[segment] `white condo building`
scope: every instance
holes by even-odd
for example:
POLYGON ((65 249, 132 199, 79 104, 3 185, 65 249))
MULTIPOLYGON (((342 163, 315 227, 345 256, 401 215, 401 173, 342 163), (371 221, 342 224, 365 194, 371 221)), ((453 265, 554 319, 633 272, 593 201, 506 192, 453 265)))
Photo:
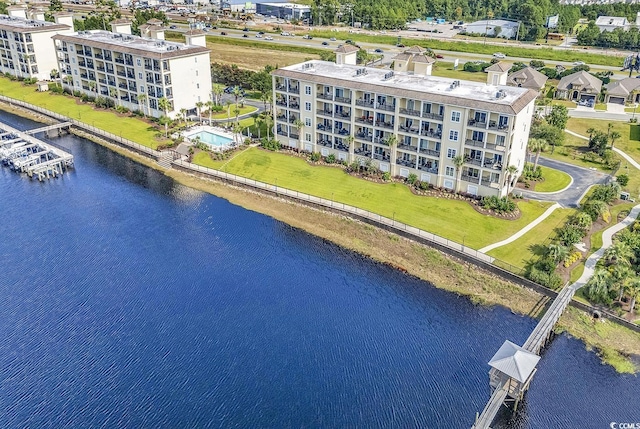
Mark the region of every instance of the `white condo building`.
POLYGON ((58 63, 51 37, 57 34, 64 34, 73 32, 72 18, 64 14, 57 15, 55 23, 44 21, 44 13, 39 12, 31 19, 26 18, 26 10, 20 6, 8 6, 8 15, 0 15, 0 72, 8 73, 21 78, 35 78, 41 80, 50 79, 51 71, 58 68, 58 63))
POLYGON ((116 103, 132 110, 139 110, 151 116, 157 117, 165 115, 158 104, 159 99, 166 97, 171 105, 167 113, 172 119, 182 108, 190 112, 195 110, 197 102, 207 102, 210 98, 211 88, 210 51, 205 46, 205 37, 203 32, 197 30, 186 33, 186 44, 166 41, 161 38, 148 38, 131 35, 129 23, 118 21, 112 23, 113 32, 99 30, 83 31, 67 35, 56 35, 54 39, 64 86, 71 90, 83 92, 91 96, 101 96, 115 99, 116 103))
MULTIPOLYGON (((506 86, 506 73, 499 70, 489 74, 489 82, 498 84, 485 84, 430 76, 430 61, 409 50, 416 60, 412 72, 401 72, 356 66, 349 53, 338 53, 337 63, 313 60, 273 71, 275 134, 281 144, 310 152, 319 152, 324 156, 334 154, 337 159, 347 162, 373 160, 380 170, 389 172, 393 176, 417 175, 418 179, 438 187, 455 189, 457 176, 453 158, 460 154, 465 158, 459 191, 482 196, 492 195, 505 196, 516 179, 506 172, 509 165, 517 166, 519 175, 524 167, 528 136, 537 92, 529 89, 506 86)), ((404 70, 412 70, 404 64, 404 70)))

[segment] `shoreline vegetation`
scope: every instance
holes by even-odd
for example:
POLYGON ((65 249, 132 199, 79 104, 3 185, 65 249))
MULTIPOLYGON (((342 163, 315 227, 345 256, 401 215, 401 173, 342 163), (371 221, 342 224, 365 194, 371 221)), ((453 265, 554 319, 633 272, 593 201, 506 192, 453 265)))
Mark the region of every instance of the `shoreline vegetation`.
MULTIPOLYGON (((270 217, 376 261, 392 267, 425 281, 436 287, 467 297, 475 304, 489 306, 500 305, 510 309, 515 313, 539 319, 551 300, 534 291, 506 281, 475 266, 426 246, 345 216, 319 210, 283 199, 236 187, 171 169, 165 170, 155 162, 97 137, 75 130, 74 134, 93 141, 141 164, 161 171, 181 184, 225 199, 234 204, 270 217)), ((583 341, 589 350, 595 349, 603 362, 612 365, 618 372, 633 373, 640 370, 634 363, 640 356, 640 335, 624 327, 603 319, 596 321, 585 313, 573 308, 568 308, 559 321, 556 332, 565 332, 583 341)), ((26 109, 0 103, 0 110, 43 122, 51 120, 26 109)))

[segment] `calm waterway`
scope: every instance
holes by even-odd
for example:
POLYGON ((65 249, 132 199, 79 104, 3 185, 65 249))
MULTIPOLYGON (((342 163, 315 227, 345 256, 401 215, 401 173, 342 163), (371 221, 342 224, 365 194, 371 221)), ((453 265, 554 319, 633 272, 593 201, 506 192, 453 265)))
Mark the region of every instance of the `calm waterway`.
MULTIPOLYGON (((178 184, 163 175, 83 139, 65 137, 54 141, 73 150, 77 168, 63 178, 39 184, 0 166, 0 427, 5 428, 260 428, 411 428, 467 428, 490 395, 486 363, 505 339, 522 344, 536 322, 501 308, 484 308, 327 243, 270 218, 178 184)), ((640 381, 636 376, 618 375, 576 340, 559 335, 547 350, 524 403, 513 420, 503 421, 502 428, 609 428, 609 422, 640 422, 640 381)), ((36 127, 36 123, 1 112, 0 120, 21 129, 36 127)))

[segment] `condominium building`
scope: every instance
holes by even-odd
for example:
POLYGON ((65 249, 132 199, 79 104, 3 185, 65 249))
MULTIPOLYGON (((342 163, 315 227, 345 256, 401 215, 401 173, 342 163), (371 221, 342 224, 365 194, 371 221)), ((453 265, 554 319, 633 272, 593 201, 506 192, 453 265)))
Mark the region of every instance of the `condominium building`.
POLYGON ((111 32, 100 30, 82 31, 67 35, 58 35, 54 37, 63 83, 66 88, 93 96, 113 98, 116 103, 132 110, 139 110, 150 116, 159 117, 165 114, 159 101, 164 97, 169 101, 168 116, 173 118, 180 110, 185 109, 190 113, 195 111, 197 102, 207 102, 210 98, 211 88, 210 51, 205 46, 205 37, 203 32, 197 30, 186 33, 186 44, 130 35, 130 24, 115 20, 111 27, 119 32, 111 32))
POLYGON ((52 70, 58 70, 58 63, 51 37, 57 34, 64 34, 73 32, 72 19, 66 19, 64 15, 56 16, 56 23, 44 21, 44 13, 38 13, 32 19, 26 17, 26 10, 20 6, 8 6, 8 15, 0 15, 0 72, 7 73, 22 78, 50 79, 52 70))
MULTIPOLYGON (((352 53, 338 53, 338 62, 311 61, 282 68, 273 72, 275 135, 281 144, 309 152, 320 152, 323 156, 334 155, 338 160, 364 163, 370 158, 378 168, 393 175, 406 177, 413 173, 422 181, 440 187, 456 189, 457 170, 453 160, 458 154, 464 158, 458 190, 477 195, 507 195, 517 176, 506 172, 511 164, 522 172, 525 160, 527 142, 537 92, 530 89, 441 78, 428 75, 431 69, 420 53, 410 54, 421 60, 411 67, 403 63, 403 69, 415 72, 399 72, 353 65, 355 59, 345 58, 352 53)), ((504 73, 497 81, 506 81, 506 73, 497 70, 489 74, 489 83, 496 82, 494 73, 504 73)))

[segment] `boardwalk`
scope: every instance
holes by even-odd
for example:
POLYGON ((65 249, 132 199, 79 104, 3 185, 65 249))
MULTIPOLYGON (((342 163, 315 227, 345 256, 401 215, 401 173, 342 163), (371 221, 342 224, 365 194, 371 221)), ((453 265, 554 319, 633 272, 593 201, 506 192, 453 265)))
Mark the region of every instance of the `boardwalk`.
POLYGON ((68 128, 72 125, 71 122, 60 122, 62 123, 57 123, 30 130, 24 131, 24 133, 30 135, 34 135, 41 132, 45 132, 45 133, 52 130, 58 130, 68 128))

